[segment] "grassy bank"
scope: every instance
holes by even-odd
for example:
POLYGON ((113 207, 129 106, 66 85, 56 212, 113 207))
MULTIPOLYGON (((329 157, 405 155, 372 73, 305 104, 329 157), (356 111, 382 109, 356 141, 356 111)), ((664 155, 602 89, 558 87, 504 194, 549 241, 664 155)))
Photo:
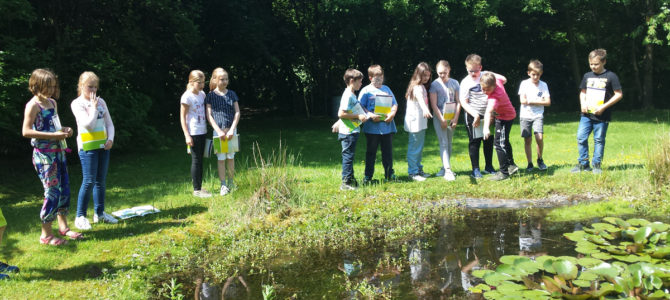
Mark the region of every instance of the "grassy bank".
MULTIPOLYGON (((409 238, 432 230, 435 216, 457 215, 458 208, 448 205, 432 205, 470 197, 503 199, 522 198, 536 199, 554 195, 564 195, 575 199, 604 198, 614 202, 570 207, 552 217, 560 219, 612 214, 651 213, 666 214, 670 209, 667 190, 650 179, 647 158, 659 141, 656 137, 669 134, 670 111, 652 112, 617 112, 609 128, 602 175, 569 173, 577 158, 576 135, 578 115, 574 114, 555 114, 545 120, 545 162, 550 166, 546 172, 524 173, 502 182, 474 181, 468 176, 470 170, 466 134, 460 123, 454 141, 452 165, 458 179, 452 183, 434 177, 422 183, 408 181, 405 157, 408 136, 401 129, 394 139, 394 168, 402 181, 365 187, 349 192, 339 192, 340 145, 329 131, 330 119, 306 121, 278 118, 242 120, 240 130, 242 151, 236 157, 238 189, 230 196, 206 199, 194 198, 190 192, 189 159, 182 144, 176 143, 142 154, 112 154, 107 184, 107 211, 150 203, 163 211, 159 214, 133 219, 114 225, 94 225, 86 240, 58 248, 39 245, 39 211, 42 189, 30 164, 29 154, 15 159, 2 159, 0 194, 0 205, 9 223, 0 252, 0 258, 23 269, 9 281, 0 282, 0 298, 85 298, 112 298, 131 299, 152 297, 166 291, 161 285, 173 278, 184 285, 182 292, 187 293, 198 275, 220 281, 238 272, 258 272, 264 270, 270 261, 279 257, 299 256, 409 238)), ((440 165, 434 129, 430 128, 427 134, 423 165, 427 172, 436 172, 440 165)), ((73 224, 76 196, 81 181, 80 168, 73 157, 70 169, 73 196, 69 221, 73 224)), ((519 127, 515 123, 511 139, 517 164, 524 168, 525 158, 519 127)), ((205 165, 205 188, 217 191, 216 162, 210 158, 205 165)), ((364 166, 365 137, 361 136, 357 147, 355 172, 360 181, 364 166)), ((381 162, 376 166, 375 179, 383 179, 381 162)))

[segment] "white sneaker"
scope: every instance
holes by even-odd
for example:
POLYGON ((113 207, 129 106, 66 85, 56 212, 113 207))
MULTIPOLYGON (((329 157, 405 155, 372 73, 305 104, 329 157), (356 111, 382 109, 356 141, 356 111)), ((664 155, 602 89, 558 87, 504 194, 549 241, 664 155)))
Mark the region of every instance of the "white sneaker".
POLYGON ((223 196, 228 195, 226 194, 230 193, 230 189, 226 186, 225 185, 221 185, 220 191, 220 195, 223 196))
POLYGON ((437 177, 441 177, 445 176, 445 170, 446 169, 442 168, 434 175, 437 177))
POLYGON ((449 171, 445 172, 445 173, 443 177, 446 181, 453 181, 455 180, 455 176, 453 172, 449 171))
POLYGON ((202 190, 194 191, 193 194, 194 196, 202 198, 207 198, 212 197, 212 194, 206 190, 204 189, 200 189, 202 190))
POLYGON ((80 217, 76 217, 74 224, 76 228, 80 229, 81 230, 89 230, 92 228, 88 219, 84 216, 78 216, 80 217))
POLYGON ((422 176, 417 174, 418 175, 412 175, 411 178, 413 181, 417 181, 421 182, 426 180, 426 178, 422 176))
POLYGON ((117 224, 118 222, 118 220, 111 215, 104 212, 102 216, 98 216, 97 214, 94 214, 93 218, 93 222, 96 223, 102 222, 104 223, 117 224))

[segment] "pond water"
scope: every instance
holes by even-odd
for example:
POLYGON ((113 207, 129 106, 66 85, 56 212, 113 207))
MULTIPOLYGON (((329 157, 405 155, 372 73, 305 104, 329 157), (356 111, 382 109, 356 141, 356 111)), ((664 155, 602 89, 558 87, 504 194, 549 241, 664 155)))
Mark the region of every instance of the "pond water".
POLYGON ((459 299, 475 297, 466 292, 467 287, 477 285, 480 280, 470 275, 471 271, 489 266, 495 266, 502 255, 522 255, 533 257, 547 254, 556 256, 565 255, 575 255, 574 243, 564 238, 561 234, 579 229, 588 224, 576 222, 545 222, 545 210, 467 210, 461 220, 451 222, 446 220, 438 221, 437 230, 429 236, 393 245, 382 245, 368 249, 351 249, 338 254, 325 251, 298 258, 286 258, 278 259, 268 266, 269 274, 231 277, 225 285, 212 286, 205 284, 199 289, 200 299, 220 299, 222 291, 226 299, 262 299, 263 285, 274 283, 274 292, 278 300, 296 295, 296 299, 361 299, 371 295, 391 297, 395 299, 459 299))

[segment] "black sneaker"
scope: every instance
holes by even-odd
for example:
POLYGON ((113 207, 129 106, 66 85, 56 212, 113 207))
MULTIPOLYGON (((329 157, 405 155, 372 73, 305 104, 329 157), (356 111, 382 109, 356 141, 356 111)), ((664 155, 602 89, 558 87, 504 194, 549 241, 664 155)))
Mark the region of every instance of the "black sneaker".
POLYGON ((18 267, 9 265, 3 262, 0 262, 0 273, 4 273, 19 272, 19 268, 18 267))
POLYGON ((584 165, 578 164, 578 165, 574 167, 571 171, 571 173, 579 173, 583 171, 592 171, 592 170, 589 165, 584 165))
POLYGON ((355 178, 350 178, 352 179, 343 180, 343 181, 340 187, 340 190, 355 190, 358 186, 358 184, 355 178))
POLYGON ((602 170, 601 165, 600 163, 595 163, 593 164, 593 168, 592 170, 593 174, 599 175, 602 174, 602 170))
POLYGON ((538 159, 537 160, 538 169, 543 171, 546 170, 547 170, 547 166, 544 162, 543 159, 540 158, 538 159))
POLYGON ((399 181, 396 175, 395 174, 391 174, 391 175, 387 177, 389 178, 385 178, 384 182, 397 182, 399 181))
POLYGON ((365 176, 363 179, 362 184, 365 185, 374 185, 379 184, 379 180, 375 179, 373 179, 370 177, 365 176))
POLYGON ((418 174, 419 175, 422 177, 427 178, 431 177, 432 175, 428 173, 424 173, 423 169, 422 171, 421 169, 418 174))
POLYGON ((488 166, 487 165, 481 173, 486 175, 487 174, 495 174, 496 172, 495 168, 491 165, 488 166))
POLYGON ((532 163, 528 163, 526 170, 526 172, 530 172, 534 171, 534 165, 532 163))
POLYGON ((500 181, 505 180, 509 178, 509 175, 505 174, 501 172, 497 172, 497 173, 490 177, 489 176, 489 180, 494 181, 500 181))
POLYGON ((510 176, 514 174, 518 171, 519 167, 514 164, 508 166, 508 173, 510 176))

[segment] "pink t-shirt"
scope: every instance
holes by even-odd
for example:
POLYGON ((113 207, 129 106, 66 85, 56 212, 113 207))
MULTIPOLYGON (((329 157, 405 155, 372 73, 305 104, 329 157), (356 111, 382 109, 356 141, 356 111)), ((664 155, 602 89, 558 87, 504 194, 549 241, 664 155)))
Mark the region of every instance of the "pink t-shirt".
POLYGON ((511 103, 509 98, 504 88, 504 84, 502 79, 496 78, 496 87, 492 93, 488 96, 488 100, 494 102, 494 106, 495 117, 500 120, 508 121, 516 118, 516 113, 515 109, 511 103))

